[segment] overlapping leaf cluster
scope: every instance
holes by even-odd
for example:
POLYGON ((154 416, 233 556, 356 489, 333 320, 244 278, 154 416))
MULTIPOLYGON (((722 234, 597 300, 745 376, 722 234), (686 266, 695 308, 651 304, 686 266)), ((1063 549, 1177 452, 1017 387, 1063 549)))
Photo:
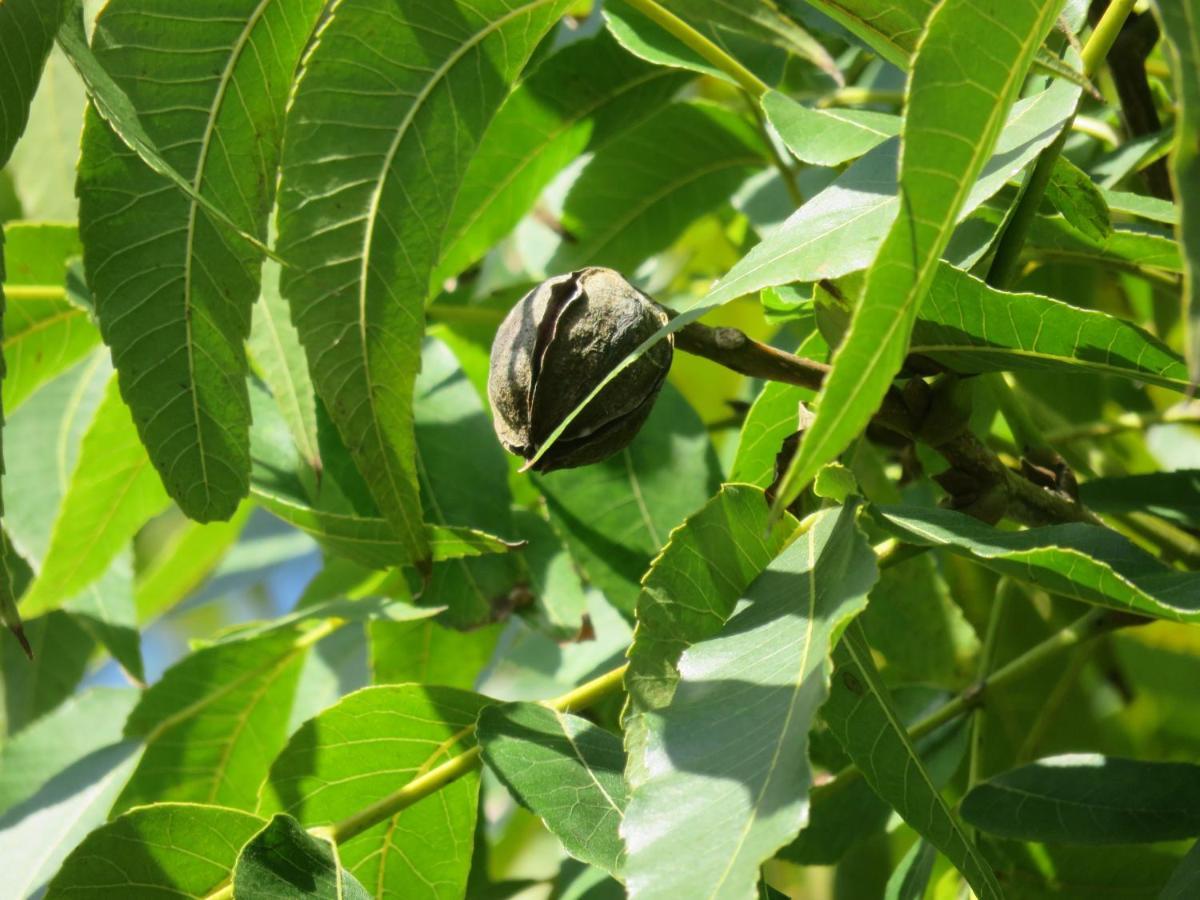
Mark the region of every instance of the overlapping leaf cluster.
POLYGON ((1200 677, 1200 415, 1195 407, 1200 310, 1197 148, 1200 6, 1193 0, 1150 4, 951 0, 107 0, 6 0, 0 7, 2 462, 0 617, 20 640, 0 645, 0 861, 6 896, 373 897, 951 897, 1083 897, 1099 883, 1126 897, 1189 897, 1200 883, 1200 728, 1189 689, 1200 677), (586 265, 610 266, 678 312, 669 331, 701 318, 826 365, 823 382, 765 383, 681 354, 639 437, 604 463, 526 476, 495 442, 487 400, 488 350, 504 313, 541 278, 586 265))

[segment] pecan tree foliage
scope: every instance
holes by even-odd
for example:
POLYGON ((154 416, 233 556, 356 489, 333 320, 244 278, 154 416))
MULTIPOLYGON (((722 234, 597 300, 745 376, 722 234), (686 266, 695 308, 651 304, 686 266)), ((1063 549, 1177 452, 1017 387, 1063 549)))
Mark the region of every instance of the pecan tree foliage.
POLYGON ((1200 727, 1190 686, 1200 682, 1200 147, 1198 0, 887 0, 6 0, 0 4, 0 219, 3 223, 3 470, 0 678, 0 851, 6 896, 227 897, 958 897, 1189 897, 1200 893, 1200 727))

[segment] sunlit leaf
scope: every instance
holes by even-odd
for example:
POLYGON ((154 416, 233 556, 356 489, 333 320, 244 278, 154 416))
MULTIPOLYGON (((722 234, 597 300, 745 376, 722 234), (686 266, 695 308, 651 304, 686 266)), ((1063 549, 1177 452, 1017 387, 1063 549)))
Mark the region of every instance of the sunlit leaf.
POLYGON ((76 694, 0 746, 0 813, 34 795, 52 776, 95 751, 121 739, 125 719, 137 700, 137 692, 130 688, 94 687, 76 694))
POLYGON ((134 594, 131 552, 126 550, 118 553, 105 572, 64 603, 63 607, 104 646, 128 676, 137 684, 145 679, 134 594))
POLYGON ((430 3, 406 0, 386 9, 372 0, 346 0, 337 5, 310 54, 290 106, 279 203, 279 252, 297 268, 285 270, 281 285, 307 353, 315 383, 380 508, 413 561, 426 557, 412 436, 412 390, 418 367, 424 304, 455 194, 476 145, 533 47, 567 6, 566 0, 539 0, 430 3))
POLYGON ((1112 230, 1109 209, 1099 186, 1084 172, 1064 157, 1059 156, 1056 162, 1046 189, 1046 199, 1075 228, 1093 240, 1103 240, 1112 230))
POLYGON ((1023 840, 1080 844, 1122 844, 1176 840, 1200 835, 1200 766, 1183 763, 1152 762, 1089 754, 1071 754, 1043 759, 996 775, 974 787, 963 800, 962 815, 970 824, 991 834, 1023 840))
MULTIPOLYGON (((249 332, 251 303, 258 294, 261 256, 140 159, 93 107, 87 115, 79 173, 80 220, 85 262, 104 339, 109 346, 139 433, 169 493, 191 517, 206 520, 229 518, 249 488, 249 405, 246 397, 244 340, 249 332)), ((285 100, 296 64, 322 3, 237 0, 199 12, 189 3, 160 4, 123 0, 108 4, 98 18, 93 47, 98 60, 144 115, 144 127, 169 164, 243 229, 262 238, 273 195, 285 100), (141 78, 148 66, 161 74, 156 79, 141 78)))
POLYGON ((909 84, 900 162, 900 212, 872 264, 848 330, 832 360, 832 369, 818 398, 816 416, 808 428, 778 490, 777 507, 791 502, 822 467, 843 451, 869 421, 903 363, 913 323, 936 272, 941 255, 998 138, 1035 53, 1055 21, 1062 0, 1028 0, 1007 10, 999 29, 993 12, 966 0, 944 0, 931 15, 918 50, 909 84), (966 53, 974 63, 968 76, 966 53))
MULTIPOLYGON (((307 826, 337 822, 409 783, 417 775, 460 754, 474 743, 463 730, 473 725, 485 701, 477 695, 447 688, 408 685, 367 688, 349 695, 299 728, 275 761, 260 793, 259 814, 286 812, 307 826)), ((378 892, 395 893, 412 899, 461 896, 470 865, 477 806, 478 776, 471 773, 386 820, 338 844, 341 862, 353 876, 378 892)))
POLYGON ((327 629, 317 628, 305 632, 286 627, 256 638, 218 644, 195 651, 170 668, 144 695, 127 720, 125 735, 144 742, 145 748, 140 764, 115 805, 119 812, 144 803, 171 801, 214 803, 242 809, 254 808, 257 791, 275 753, 284 746, 290 707, 305 653, 327 629))
POLYGON ((679 680, 669 704, 649 715, 642 777, 633 788, 621 832, 629 848, 625 873, 631 897, 744 897, 754 887, 761 864, 800 832, 807 819, 812 776, 807 757, 808 733, 829 689, 828 657, 835 633, 863 607, 876 576, 873 551, 855 525, 855 508, 849 506, 825 511, 747 587, 740 607, 717 634, 684 650, 677 663, 679 680))
POLYGON ((477 734, 487 764, 521 803, 539 816, 572 856, 619 876, 624 853, 618 830, 628 797, 623 778, 625 759, 620 738, 581 718, 535 704, 519 703, 486 708, 480 715, 477 734))
POLYGON ((3 402, 6 413, 10 414, 41 385, 75 363, 99 342, 99 333, 90 320, 89 310, 65 289, 67 261, 82 252, 74 226, 20 223, 6 225, 4 237, 5 298, 3 352, 7 369, 3 383, 3 402))
POLYGON ((129 411, 118 394, 116 380, 111 380, 79 447, 78 460, 64 492, 61 505, 39 573, 21 605, 31 615, 51 609, 80 593, 102 575, 134 534, 146 521, 165 507, 168 500, 134 428, 129 411))
POLYGON ((203 898, 227 882, 240 849, 265 823, 255 815, 224 807, 179 803, 162 803, 129 811, 93 831, 65 862, 47 890, 47 900, 76 896, 82 891, 93 897, 126 900, 140 892, 203 898))
POLYGON ((0 861, 10 874, 5 883, 5 890, 15 897, 27 897, 36 894, 88 832, 106 820, 115 796, 138 760, 138 748, 133 742, 122 742, 93 751, 56 774, 35 794, 0 817, 0 861))
POLYGON ((960 512, 947 509, 908 507, 875 507, 876 519, 892 533, 905 541, 927 546, 942 547, 956 554, 966 556, 995 571, 1081 601, 1177 622, 1200 622, 1200 574, 1172 570, 1116 532, 1098 526, 1076 523, 1061 524, 1013 532, 994 528, 960 512))
POLYGON ((764 95, 762 105, 768 119, 793 154, 802 161, 813 165, 834 166, 863 155, 884 141, 900 133, 902 120, 899 116, 867 110, 845 109, 819 109, 805 106, 776 91, 764 95))

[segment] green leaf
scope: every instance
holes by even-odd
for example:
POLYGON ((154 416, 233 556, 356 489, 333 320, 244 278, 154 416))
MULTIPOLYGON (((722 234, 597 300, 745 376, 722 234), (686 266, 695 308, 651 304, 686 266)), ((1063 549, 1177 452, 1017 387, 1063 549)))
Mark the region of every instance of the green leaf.
POLYGON ((14 178, 14 186, 24 217, 31 220, 67 221, 77 219, 78 203, 73 188, 86 100, 86 94, 81 80, 60 48, 55 46, 49 54, 29 112, 29 121, 22 140, 18 141, 8 164, 14 178))
MULTIPOLYGON (((366 688, 349 695, 300 727, 274 762, 260 792, 259 814, 284 812, 309 825, 333 823, 351 815, 409 783, 414 777, 467 750, 474 742, 467 736, 486 700, 476 695, 448 688, 408 685, 366 688)), ((394 893, 414 900, 462 895, 470 865, 477 804, 478 775, 471 773, 379 824, 338 844, 342 863, 361 883, 372 885, 377 893, 394 893)))
POLYGON ((871 787, 900 814, 903 819, 956 866, 981 900, 999 900, 1004 896, 990 868, 938 792, 893 705, 886 686, 876 670, 861 630, 852 625, 833 655, 836 666, 829 700, 822 709, 822 716, 871 787))
POLYGON ((266 826, 241 849, 233 870, 233 888, 235 896, 249 898, 267 897, 312 898, 316 900, 366 900, 370 896, 359 882, 340 866, 336 846, 331 842, 307 833, 294 818, 282 814, 273 816, 266 826))
POLYGON ((223 807, 181 803, 162 803, 130 811, 93 831, 66 861, 48 888, 47 900, 75 896, 82 891, 93 897, 125 900, 144 893, 203 898, 228 881, 240 848, 262 828, 264 822, 255 815, 223 807))
MULTIPOLYGON (((442 342, 427 338, 423 343, 420 372, 416 379, 413 403, 416 466, 422 504, 432 525, 447 528, 476 528, 492 534, 511 536, 515 534, 507 477, 508 466, 482 402, 452 352, 442 342)), ((507 555, 467 554, 433 566, 421 598, 421 603, 446 607, 447 620, 458 627, 471 627, 494 620, 520 575, 514 560, 507 555)))
POLYGON ((561 244, 548 266, 554 271, 568 270, 587 265, 603 265, 631 273, 643 260, 668 247, 698 218, 728 203, 730 197, 749 176, 766 164, 765 150, 755 130, 741 118, 713 105, 683 102, 669 106, 615 138, 598 151, 575 180, 565 200, 561 223, 575 240, 561 244))
POLYGON ((740 608, 717 634, 684 650, 678 661, 679 682, 668 705, 647 716, 649 732, 642 762, 644 775, 634 786, 621 830, 629 849, 625 873, 631 897, 744 897, 753 889, 761 864, 794 837, 806 822, 812 777, 807 758, 808 733, 828 690, 828 656, 834 637, 847 620, 866 606, 867 593, 876 578, 873 551, 855 525, 854 505, 823 511, 747 588, 740 608))
POLYGON ((416 683, 466 689, 474 688, 477 674, 485 669, 497 644, 503 625, 495 625, 464 632, 441 625, 434 621, 396 622, 379 619, 369 622, 371 680, 376 684, 393 684, 416 683))
POLYGON ((145 622, 154 619, 180 602, 205 580, 237 540, 255 506, 246 501, 228 522, 201 523, 185 520, 157 554, 136 573, 134 598, 138 621, 145 622))
POLYGON ((662 390, 647 421, 633 442, 624 450, 599 464, 534 476, 534 481, 545 497, 551 521, 587 575, 613 605, 629 614, 638 598, 638 584, 655 554, 666 544, 672 528, 701 507, 719 485, 719 464, 700 418, 670 383, 662 390))
POLYGON ((140 763, 115 806, 119 812, 143 803, 170 801, 216 803, 242 809, 253 809, 258 788, 276 752, 284 746, 289 713, 302 664, 309 647, 331 629, 318 627, 303 633, 293 626, 250 639, 217 644, 193 652, 170 668, 144 695, 128 719, 125 732, 128 737, 142 739, 146 748, 140 763))
POLYGON ((944 0, 930 16, 909 80, 900 165, 901 211, 867 274, 862 296, 855 308, 847 334, 837 350, 817 402, 817 410, 777 491, 776 506, 781 509, 794 499, 822 466, 844 451, 867 424, 904 361, 913 324, 953 230, 992 151, 1036 51, 1054 23, 1062 0, 1027 0, 1007 11, 1002 22, 970 0, 944 0), (976 63, 968 74, 965 61, 971 52, 976 63))
POLYGON ((530 510, 518 510, 513 514, 517 530, 526 543, 521 556, 534 601, 539 627, 546 632, 565 639, 575 638, 580 633, 587 607, 586 589, 578 569, 564 541, 545 518, 530 510))
POLYGON ((1163 25, 1165 53, 1172 73, 1178 112, 1174 128, 1175 135, 1171 158, 1171 176, 1180 210, 1177 234, 1184 263, 1184 281, 1183 300, 1186 351, 1193 382, 1200 382, 1200 149, 1193 138, 1200 129, 1200 76, 1200 2, 1196 0, 1178 0, 1166 3, 1157 0, 1153 5, 1163 25))
POLYGON ((619 876, 624 852, 618 831, 628 797, 623 778, 625 758, 620 738, 582 718, 532 703, 514 703, 486 708, 481 712, 476 734, 486 763, 520 802, 540 817, 572 857, 619 876))
MULTIPOLYGON (((858 159, 829 186, 812 198, 730 269, 703 301, 702 310, 767 287, 837 277, 865 268, 872 262, 899 210, 897 179, 897 143, 888 141, 858 159)), ((1051 142, 1073 112, 1080 92, 1070 84, 1058 83, 1043 92, 1015 103, 992 155, 959 211, 959 222, 1000 189, 1051 142)))
POLYGON ((1013 532, 996 529, 962 513, 946 509, 883 506, 873 508, 878 523, 899 539, 924 546, 940 547, 975 560, 994 571, 1080 601, 1176 622, 1200 622, 1200 574, 1171 570, 1124 537, 1103 527, 1077 523, 1061 524, 1013 532))
MULTIPOLYGON (((1178 245, 1172 238, 1163 234, 1119 228, 1115 229, 1103 239, 1095 239, 1077 230, 1062 216, 1037 216, 1031 226, 1025 249, 1025 256, 1043 261, 1094 264, 1106 264, 1115 268, 1138 272, 1148 269, 1160 269, 1169 272, 1181 272, 1182 261, 1178 245)), ((999 213, 990 210, 983 214, 985 218, 998 218, 999 213)))
POLYGON ((75 694, 0 746, 0 813, 31 797, 54 775, 99 749, 120 740, 125 719, 137 700, 137 692, 130 688, 95 687, 75 694))
POLYGON ((800 405, 811 401, 815 391, 777 382, 769 382, 751 405, 739 435, 739 442, 730 475, 730 482, 743 482, 765 489, 774 481, 776 459, 786 438, 798 430, 800 405))
POLYGON ((937 5, 937 0, 844 0, 807 0, 811 5, 845 28, 886 59, 902 69, 906 69, 933 8, 937 5))
MULTIPOLYGON (((34 795, 0 817, 0 862, 9 874, 5 882, 5 891, 14 897, 35 896, 62 864, 60 880, 71 867, 71 861, 87 854, 76 849, 91 829, 102 826, 122 785, 137 762, 139 755, 137 744, 127 741, 104 747, 89 754, 55 775, 34 795)), ((111 873, 111 863, 103 858, 86 866, 93 878, 85 883, 94 890, 102 886, 105 879, 97 869, 98 864, 111 873)), ((45 897, 59 896, 52 887, 45 897)), ((115 898, 126 894, 109 895, 115 898)))
POLYGON ((7 164, 14 147, 26 126, 30 108, 46 59, 66 10, 66 0, 9 0, 0 9, 0 55, 4 61, 0 77, 0 95, 6 99, 0 114, 0 166, 7 164))
POLYGON ((1101 192, 1110 211, 1143 218, 1164 224, 1175 225, 1179 223, 1179 212, 1177 207, 1169 201, 1154 197, 1102 188, 1101 192))
POLYGON ((75 363, 99 342, 99 332, 90 321, 89 310, 64 288, 67 262, 81 252, 76 227, 63 225, 19 223, 6 225, 4 238, 5 298, 3 352, 7 368, 3 383, 3 405, 8 414, 14 412, 37 388, 75 363))
POLYGON ((8 444, 7 462, 9 478, 6 488, 6 525, 14 547, 36 572, 49 550, 56 519, 79 458, 82 441, 104 397, 112 372, 106 353, 101 348, 43 386, 11 416, 6 425, 8 444))
POLYGON ((284 272, 281 286, 307 352, 315 384, 379 506, 413 561, 429 555, 421 520, 412 428, 412 391, 419 363, 424 304, 455 194, 482 134, 535 45, 567 6, 566 0, 471 0, 430 5, 422 0, 403 0, 392 10, 382 10, 374 0, 344 0, 323 26, 290 105, 279 204, 279 252, 298 267, 284 272))
POLYGON ((623 49, 606 31, 594 38, 570 44, 546 60, 513 91, 493 119, 466 171, 445 231, 441 256, 433 281, 438 284, 477 261, 516 226, 556 175, 582 153, 596 151, 631 126, 658 110, 688 79, 683 74, 646 63, 623 49))
POLYGON ((15 734, 57 707, 71 695, 85 674, 96 645, 94 638, 74 617, 62 611, 56 611, 27 622, 25 631, 33 656, 31 661, 13 641, 0 643, 4 702, 1 709, 8 735, 15 734))
POLYGON ((1056 160, 1045 194, 1047 200, 1076 229, 1093 240, 1103 240, 1112 232, 1112 226, 1108 206, 1099 186, 1084 172, 1064 157, 1059 156, 1056 160))
POLYGON ((288 307, 279 292, 280 265, 267 259, 263 264, 261 293, 253 308, 247 349, 268 387, 291 434, 303 462, 316 473, 321 471, 315 395, 307 361, 296 329, 290 319, 288 307))
POLYGON ((899 134, 903 120, 897 115, 856 109, 822 109, 807 107, 776 91, 771 91, 763 97, 761 103, 768 120, 797 159, 812 165, 835 166, 861 156, 886 140, 899 134))
POLYGON ((1185 363, 1172 350, 1142 328, 1116 316, 1094 310, 1077 308, 1061 301, 1031 293, 1006 293, 950 265, 941 263, 913 328, 909 352, 925 354, 961 374, 1020 369, 1035 369, 1067 373, 1110 374, 1187 392, 1189 384, 1185 363))
POLYGON ((626 679, 629 701, 624 718, 628 759, 627 779, 633 788, 640 784, 647 716, 670 704, 679 676, 676 666, 683 651, 691 644, 717 635, 747 587, 767 568, 795 530, 797 521, 788 515, 772 525, 768 517, 768 506, 762 490, 744 485, 723 485, 715 497, 675 529, 645 575, 636 608, 637 625, 628 655, 630 662, 626 679), (695 603, 701 597, 705 606, 695 603))
POLYGON ((141 526, 166 506, 168 500, 134 428, 129 411, 118 393, 116 381, 110 379, 104 396, 80 444, 77 461, 65 491, 45 555, 36 578, 21 605, 29 615, 47 611, 74 597, 100 577, 141 526))
POLYGON ((1172 875, 1169 881, 1159 896, 1159 900, 1185 900, 1196 895, 1200 888, 1200 842, 1198 842, 1184 858, 1172 875))
POLYGON ((1080 485, 1080 498, 1089 508, 1102 513, 1146 512, 1187 527, 1200 527, 1200 470, 1191 469, 1171 472, 1158 472, 1141 475, 1115 476, 1090 479, 1080 485))
POLYGON ((923 900, 930 879, 937 854, 933 845, 924 840, 919 840, 905 855, 888 880, 887 889, 884 900, 923 900))
MULTIPOLYGON (((169 493, 189 516, 204 521, 229 518, 248 491, 250 410, 245 385, 247 366, 243 345, 250 329, 250 308, 259 291, 260 254, 213 221, 195 201, 177 193, 163 176, 142 162, 93 107, 86 118, 79 175, 80 220, 84 257, 101 327, 142 440, 169 493), (165 231, 162 222, 179 222, 165 231)), ((202 195, 227 212, 239 228, 263 238, 273 194, 285 103, 294 68, 322 5, 321 1, 240 0, 229 10, 178 16, 137 0, 109 3, 98 18, 94 43, 96 57, 138 109, 156 112, 145 118, 146 129, 167 160, 202 195), (140 77, 150 67, 163 75, 153 80, 140 77)))
POLYGON ((108 651, 132 681, 141 685, 145 678, 136 608, 134 598, 132 553, 126 550, 119 553, 104 573, 63 605, 108 651))
MULTIPOLYGON (((779 858, 803 865, 833 865, 842 862, 854 850, 885 831, 893 814, 891 806, 879 797, 868 783, 860 778, 849 778, 816 786, 810 793, 811 805, 808 822, 795 841, 780 851, 779 858)), ((952 780, 966 754, 969 733, 960 723, 951 723, 916 741, 916 749, 936 789, 941 789, 952 780)), ((907 728, 939 708, 948 698, 945 692, 919 686, 895 688, 892 697, 897 713, 907 728)), ((822 761, 830 769, 840 769, 850 761, 838 747, 838 759, 822 761)), ((826 742, 835 741, 826 729, 818 733, 826 742)), ((809 756, 815 758, 816 740, 809 756)), ((868 613, 877 605, 872 601, 868 606, 868 613)))
POLYGON ((962 816, 972 825, 988 833, 1021 840, 1086 844, 1126 844, 1176 840, 1200 835, 1200 766, 1181 763, 1153 762, 1089 754, 1070 754, 1042 759, 995 776, 972 788, 962 802, 962 816))

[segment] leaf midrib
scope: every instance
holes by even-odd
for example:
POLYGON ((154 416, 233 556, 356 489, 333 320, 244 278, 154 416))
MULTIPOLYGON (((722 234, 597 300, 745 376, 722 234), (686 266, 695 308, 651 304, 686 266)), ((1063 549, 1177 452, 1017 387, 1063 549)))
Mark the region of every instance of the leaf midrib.
MULTIPOLYGON (((358 319, 361 364, 366 383, 365 402, 370 411, 370 427, 379 446, 384 449, 388 446, 381 424, 375 396, 375 384, 372 376, 368 342, 367 302, 372 250, 376 223, 379 216, 383 192, 396 155, 416 117, 437 85, 443 81, 446 75, 469 52, 510 21, 554 0, 531 0, 487 24, 465 41, 433 72, 413 100, 398 126, 392 142, 384 156, 368 207, 362 243, 362 261, 359 274, 358 319)), ((385 464, 381 468, 394 497, 400 496, 393 467, 385 464)), ((411 516, 402 516, 412 546, 420 546, 421 541, 411 516)))
MULTIPOLYGON (((185 236, 184 280, 183 284, 184 304, 185 345, 192 410, 201 478, 206 504, 212 501, 208 470, 208 463, 201 418, 199 392, 197 388, 192 320, 192 287, 195 229, 199 204, 189 195, 188 202, 188 218, 185 236)), ((199 197, 218 117, 235 70, 252 32, 257 26, 272 0, 260 0, 241 31, 231 50, 221 74, 209 111, 196 164, 196 171, 192 183, 193 194, 199 197)))

